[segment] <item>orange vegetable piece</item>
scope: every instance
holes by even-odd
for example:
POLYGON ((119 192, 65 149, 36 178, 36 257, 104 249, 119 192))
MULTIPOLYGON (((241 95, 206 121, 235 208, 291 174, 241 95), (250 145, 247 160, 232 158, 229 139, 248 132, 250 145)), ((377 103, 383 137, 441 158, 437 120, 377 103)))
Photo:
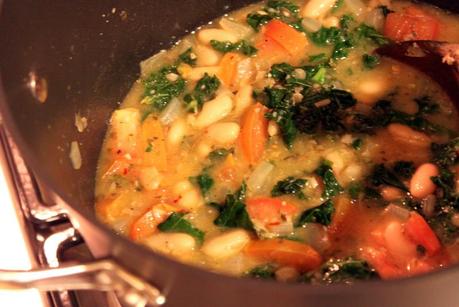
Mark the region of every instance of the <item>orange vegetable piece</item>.
POLYGON ((402 12, 396 12, 388 14, 384 28, 384 35, 396 41, 419 40, 435 40, 438 36, 440 24, 436 18, 429 15, 422 10, 413 6, 407 8, 402 12))
POLYGON ((268 109, 260 103, 256 103, 256 104, 249 106, 245 113, 242 124, 242 127, 240 135, 240 144, 244 156, 250 164, 255 164, 259 161, 263 154, 268 137, 267 129, 268 125, 268 120, 264 117, 268 109))
POLYGON ((166 147, 164 131, 162 126, 158 119, 151 115, 143 121, 141 128, 140 142, 140 148, 142 160, 142 165, 147 166, 152 166, 156 167, 159 171, 163 171, 167 169, 167 151, 166 147))
POLYGON ((243 60, 243 56, 241 54, 233 52, 228 52, 222 58, 219 65, 220 67, 218 75, 219 79, 228 87, 232 89, 236 86, 238 81, 237 74, 238 65, 241 60, 243 60))
POLYGON ((306 53, 307 48, 309 43, 307 37, 302 33, 296 30, 287 24, 277 19, 273 19, 265 25, 264 30, 264 35, 274 40, 286 50, 289 54, 295 58, 299 58, 303 57, 306 53))
POLYGON ((260 40, 256 43, 256 47, 258 50, 256 57, 261 61, 265 61, 269 66, 276 63, 283 62, 290 62, 291 57, 287 50, 278 43, 272 38, 268 36, 263 35, 260 40))
POLYGON ((178 211, 178 208, 165 204, 160 203, 155 205, 149 209, 136 220, 132 223, 130 230, 130 238, 134 240, 140 240, 145 238, 155 233, 158 225, 165 221, 171 213, 178 211))
POLYGON ((272 261, 282 265, 295 267, 298 270, 303 272, 312 270, 320 266, 322 262, 322 259, 319 253, 314 249, 308 245, 290 240, 278 239, 271 239, 267 240, 259 240, 250 242, 245 249, 245 254, 263 261, 272 261))
POLYGON ((409 217, 405 225, 405 231, 407 235, 413 242, 422 246, 426 249, 427 255, 431 256, 435 254, 440 251, 441 245, 437 237, 433 231, 427 223, 422 216, 415 212, 411 212, 409 217))
POLYGON ((297 207, 280 199, 275 198, 263 197, 257 198, 251 198, 246 201, 247 208, 250 218, 261 222, 265 225, 277 225, 286 219, 282 217, 291 217, 298 211, 297 207))

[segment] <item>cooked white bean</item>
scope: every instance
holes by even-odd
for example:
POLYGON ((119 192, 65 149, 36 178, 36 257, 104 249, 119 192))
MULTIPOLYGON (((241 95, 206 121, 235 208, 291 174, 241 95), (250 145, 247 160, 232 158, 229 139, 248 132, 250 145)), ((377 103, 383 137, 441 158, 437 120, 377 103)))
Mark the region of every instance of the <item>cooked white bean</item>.
POLYGON ((143 167, 139 169, 139 180, 142 186, 143 187, 147 190, 153 190, 158 188, 161 182, 162 177, 161 175, 155 167, 143 167))
POLYGON ((431 177, 438 176, 439 172, 438 168, 435 164, 429 163, 425 163, 418 167, 411 179, 410 184, 410 192, 414 197, 421 198, 427 197, 429 194, 433 194, 435 192, 436 186, 431 179, 431 177))
POLYGON ((211 66, 218 65, 219 62, 221 58, 221 54, 212 48, 204 45, 198 44, 195 48, 194 50, 196 54, 197 58, 197 66, 211 66))
POLYGON ((144 243, 156 250, 158 250, 164 253, 171 254, 177 256, 181 256, 191 252, 195 249, 196 244, 195 239, 191 236, 187 234, 181 233, 158 233, 147 239, 144 243))
POLYGON ((358 180, 362 177, 363 170, 361 165, 356 163, 352 163, 345 168, 342 175, 346 177, 347 181, 351 181, 358 180))
POLYGON ((226 123, 217 123, 210 126, 207 131, 207 135, 214 143, 221 144, 230 144, 235 142, 239 135, 240 129, 239 124, 232 122, 228 122, 226 123))
POLYGON ((404 230, 401 224, 397 221, 398 222, 393 222, 389 224, 386 228, 384 232, 384 237, 387 248, 390 254, 394 257, 405 257, 409 258, 416 257, 416 245, 411 241, 408 238, 404 233, 404 230))
POLYGON ((201 111, 198 115, 194 124, 198 128, 203 128, 208 126, 226 117, 231 111, 233 107, 233 103, 232 99, 229 95, 225 94, 220 94, 214 99, 205 103, 201 111))
POLYGON ((389 83, 386 75, 380 76, 370 75, 369 77, 364 79, 360 81, 358 86, 354 93, 357 99, 362 102, 368 104, 372 104, 385 95, 389 89, 389 83))
POLYGON ((253 97, 252 95, 253 91, 253 87, 250 85, 242 85, 239 90, 235 96, 235 104, 234 115, 236 116, 240 116, 246 109, 249 106, 253 103, 253 97))
POLYGON ((337 0, 310 0, 302 7, 301 12, 301 17, 319 18, 324 16, 332 7, 336 1, 337 0))
POLYGON ((183 78, 184 78, 191 81, 197 81, 203 77, 206 73, 209 75, 214 76, 212 75, 217 75, 221 67, 217 66, 207 66, 205 67, 198 67, 189 69, 188 71, 183 74, 183 78))
POLYGON ((276 122, 272 121, 269 121, 268 126, 268 135, 271 137, 277 135, 279 132, 279 128, 276 122))
POLYGON ((178 204, 182 207, 188 210, 193 210, 203 205, 204 203, 202 197, 200 193, 197 189, 193 187, 192 189, 187 190, 178 196, 180 196, 180 197, 178 204))
POLYGON ((228 42, 234 43, 238 41, 238 37, 234 34, 231 32, 222 29, 218 29, 212 28, 210 29, 204 29, 200 30, 197 34, 197 37, 200 42, 204 44, 209 44, 211 40, 226 41, 230 41, 228 42))
POLYGON ((238 22, 232 20, 226 17, 224 17, 220 19, 219 24, 221 28, 236 35, 240 41, 241 40, 244 39, 252 34, 253 32, 252 28, 248 26, 246 26, 238 22))
POLYGON ((179 119, 174 122, 171 126, 168 132, 167 137, 167 144, 170 146, 176 146, 180 144, 182 140, 186 133, 187 125, 186 121, 182 119, 179 119))
POLYGON ((136 148, 137 140, 140 128, 140 113, 138 109, 132 108, 127 108, 123 109, 117 110, 112 114, 111 123, 112 127, 115 137, 115 146, 117 150, 121 150, 122 154, 133 154, 136 148))
POLYGON ((326 18, 323 22, 323 26, 328 28, 331 27, 338 27, 339 25, 339 19, 337 17, 333 16, 326 18))
POLYGON ((183 180, 181 181, 176 183, 173 188, 173 192, 177 194, 182 194, 187 191, 193 188, 193 186, 189 180, 183 180))
POLYGON ((345 166, 345 164, 342 153, 337 151, 333 151, 327 154, 326 153, 325 159, 331 162, 332 162, 332 168, 335 173, 338 173, 342 171, 345 166))
POLYGON ((400 124, 396 123, 392 123, 387 127, 388 131, 393 137, 396 140, 413 145, 421 147, 429 147, 431 143, 431 140, 429 136, 421 132, 415 130, 405 125, 400 124))
POLYGON ((207 157, 212 150, 212 147, 210 143, 209 145, 209 142, 205 140, 199 142, 196 148, 196 151, 198 155, 200 158, 204 158, 207 157))
POLYGON ((208 240, 204 243, 201 250, 205 254, 210 257, 220 259, 229 257, 235 255, 241 251, 246 245, 250 241, 250 237, 247 231, 240 229, 233 230, 229 231, 208 240))
POLYGON ((286 282, 293 282, 297 281, 300 275, 298 271, 295 268, 291 267, 282 267, 275 271, 275 276, 277 281, 286 282))

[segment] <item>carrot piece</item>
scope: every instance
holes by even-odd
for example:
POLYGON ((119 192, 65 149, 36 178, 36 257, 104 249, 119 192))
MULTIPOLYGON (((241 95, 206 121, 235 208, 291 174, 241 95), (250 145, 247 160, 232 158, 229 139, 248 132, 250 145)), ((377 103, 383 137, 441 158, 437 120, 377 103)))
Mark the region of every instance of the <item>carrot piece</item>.
POLYGON ((246 201, 248 211, 250 218, 261 222, 265 225, 277 225, 286 219, 282 217, 291 217, 298 211, 297 207, 280 199, 264 197, 258 198, 251 198, 246 201))
POLYGON ((413 242, 422 246, 426 249, 428 256, 432 256, 441 250, 441 244, 433 231, 427 223, 422 216, 415 212, 411 212, 409 217, 405 225, 405 231, 407 235, 413 242))
POLYGON ((306 50, 308 46, 308 40, 306 36, 302 33, 296 30, 287 24, 277 19, 273 19, 265 25, 264 30, 264 35, 273 39, 285 49, 289 54, 295 58, 300 58, 306 54, 306 50))
POLYGON ((437 19, 429 15, 422 10, 412 6, 407 8, 402 12, 396 12, 388 14, 384 28, 384 34, 388 37, 396 41, 417 40, 433 40, 437 38, 440 24, 437 19))
POLYGON ((237 79, 237 70, 239 62, 243 59, 243 56, 238 53, 232 52, 227 52, 223 57, 220 62, 219 67, 218 77, 223 83, 225 85, 231 89, 236 88, 238 80, 237 79))
POLYGON ((245 249, 245 254, 251 257, 266 261, 272 261, 281 265, 292 266, 303 272, 312 270, 320 266, 322 262, 322 258, 318 252, 308 245, 290 240, 278 239, 270 239, 268 240, 259 240, 250 242, 245 249))
POLYGON ((263 154, 268 137, 267 129, 268 125, 268 121, 265 117, 265 113, 267 112, 267 108, 259 103, 249 106, 244 116, 240 136, 240 144, 244 156, 250 164, 254 164, 259 161, 263 154))
POLYGON ((157 204, 149 209, 136 220, 132 223, 130 230, 130 238, 134 240, 140 240, 145 238, 155 233, 159 224, 163 222, 174 212, 178 211, 177 208, 166 204, 157 204))
POLYGON ((164 131, 162 126, 158 119, 150 115, 143 121, 141 128, 140 142, 140 148, 142 159, 142 166, 152 166, 156 167, 159 171, 163 171, 167 169, 167 155, 164 131))
POLYGON ((365 247, 361 249, 361 254, 362 258, 366 260, 370 265, 374 267, 377 272, 382 279, 390 279, 403 277, 409 275, 404 269, 400 268, 392 262, 390 258, 387 254, 387 252, 377 249, 370 247, 365 247))
POLYGON ((268 36, 263 35, 260 40, 256 43, 256 47, 258 50, 256 58, 262 62, 266 62, 270 66, 273 64, 281 62, 290 62, 291 57, 287 50, 278 43, 272 38, 268 36))

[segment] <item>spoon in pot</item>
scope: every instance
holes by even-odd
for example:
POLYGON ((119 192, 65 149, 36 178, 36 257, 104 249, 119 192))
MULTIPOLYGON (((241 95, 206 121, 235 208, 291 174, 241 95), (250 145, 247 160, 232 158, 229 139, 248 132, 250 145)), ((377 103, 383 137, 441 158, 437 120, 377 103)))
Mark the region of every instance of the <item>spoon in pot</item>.
POLYGON ((411 66, 426 74, 439 84, 455 105, 459 108, 459 44, 448 43, 435 41, 407 41, 405 42, 388 44, 377 49, 376 53, 380 55, 389 57, 411 66))

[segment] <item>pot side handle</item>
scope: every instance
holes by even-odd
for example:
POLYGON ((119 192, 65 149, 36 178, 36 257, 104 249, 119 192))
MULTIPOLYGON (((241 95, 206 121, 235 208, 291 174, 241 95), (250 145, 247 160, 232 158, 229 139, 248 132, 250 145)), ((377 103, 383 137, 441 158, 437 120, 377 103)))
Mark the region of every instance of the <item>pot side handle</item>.
POLYGON ((41 291, 84 290, 115 291, 119 297, 125 303, 130 306, 143 307, 149 304, 149 306, 162 306, 166 301, 165 296, 154 286, 127 271, 111 259, 103 259, 83 264, 65 265, 55 268, 46 268, 24 271, 0 270, 0 288, 7 290, 18 290, 35 288, 41 291))

